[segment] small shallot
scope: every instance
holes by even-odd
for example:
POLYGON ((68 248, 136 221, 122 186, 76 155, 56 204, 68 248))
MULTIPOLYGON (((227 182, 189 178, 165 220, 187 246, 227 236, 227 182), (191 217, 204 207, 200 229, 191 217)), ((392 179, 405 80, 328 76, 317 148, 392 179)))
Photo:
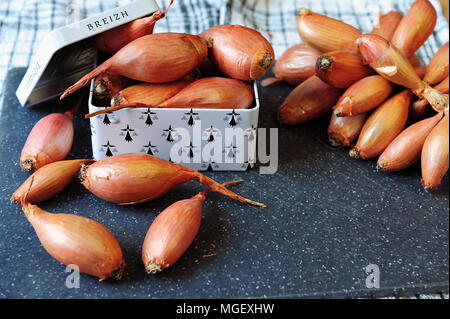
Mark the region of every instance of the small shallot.
POLYGON ((67 160, 54 162, 46 165, 32 174, 14 193, 11 198, 12 203, 19 204, 24 195, 27 194, 27 200, 31 203, 36 203, 44 201, 51 198, 61 192, 74 178, 80 170, 82 165, 85 164, 92 163, 94 160, 80 159, 78 160, 67 160))
POLYGON ((356 82, 347 89, 340 98, 334 107, 335 112, 337 116, 350 116, 366 112, 378 106, 388 98, 393 89, 393 84, 382 77, 378 75, 373 75, 364 78, 356 82))
POLYGON ((416 0, 398 25, 392 38, 393 45, 397 47, 403 55, 408 58, 415 53, 418 48, 420 48, 432 33, 435 27, 437 19, 437 14, 432 4, 427 0, 416 0))
POLYGON ((328 128, 328 135, 330 143, 334 146, 350 146, 353 141, 358 137, 367 118, 367 114, 365 113, 358 114, 353 116, 339 117, 333 112, 331 118, 328 128))
MULTIPOLYGON (((202 215, 202 205, 205 200, 205 195, 209 190, 201 192, 192 198, 178 201, 168 207, 157 216, 149 228, 145 237, 142 247, 142 260, 144 264, 146 272, 150 274, 156 274, 170 267, 179 260, 191 244, 198 232, 201 223, 202 215)), ((223 185, 240 182, 239 180, 222 184, 223 185)))
POLYGON ((66 214, 60 213, 56 214, 47 212, 42 209, 23 200, 22 203, 22 208, 27 218, 33 227, 42 245, 51 256, 60 262, 66 265, 76 265, 81 273, 85 273, 97 277, 101 281, 110 277, 120 281, 125 265, 121 249, 116 239, 106 227, 92 219, 72 214, 66 214))
POLYGON ((171 98, 164 102, 158 105, 159 107, 176 108, 217 108, 240 109, 245 109, 250 107, 253 102, 253 90, 249 85, 239 80, 219 77, 211 77, 197 80, 187 86, 171 98))
POLYGON ((299 8, 297 15, 297 29, 300 36, 304 43, 320 52, 324 53, 339 50, 347 50, 357 52, 358 51, 355 41, 362 33, 354 27, 339 20, 315 13, 305 8, 299 8))
POLYGON ((449 41, 443 45, 441 47, 436 53, 430 61, 426 68, 425 76, 423 77, 423 81, 431 85, 438 83, 442 81, 449 76, 449 41))
POLYGON ((125 205, 140 203, 152 200, 163 195, 177 185, 193 180, 195 180, 217 192, 241 202, 248 203, 259 206, 265 207, 265 205, 242 197, 232 192, 222 185, 195 170, 160 158, 145 154, 130 153, 110 157, 98 161, 91 165, 82 167, 80 177, 83 185, 96 196, 110 202, 125 205))
POLYGON ((74 115, 77 111, 82 101, 81 98, 77 105, 70 111, 63 113, 53 113, 46 116, 39 120, 34 126, 28 136, 24 146, 21 152, 20 163, 22 170, 32 172, 47 164, 57 161, 63 160, 69 153, 73 143, 74 129, 72 121, 74 115))
POLYGON ((447 112, 440 122, 435 126, 426 139, 422 149, 421 158, 422 184, 425 189, 433 189, 437 187, 441 184, 443 178, 448 171, 449 167, 449 114, 447 112))
POLYGON ((337 88, 347 88, 352 84, 357 81, 375 73, 373 69, 367 65, 365 65, 360 54, 350 51, 333 51, 320 56, 317 60, 316 65, 316 74, 321 80, 330 85, 337 88))
POLYGON ((433 117, 422 120, 408 127, 393 140, 380 156, 377 162, 377 168, 382 170, 393 171, 401 170, 407 168, 419 159, 425 140, 431 131, 441 119, 443 116, 443 112, 437 114, 433 117))
POLYGON ((287 49, 275 63, 274 72, 276 78, 280 81, 285 81, 293 85, 298 85, 310 77, 315 74, 315 69, 316 61, 320 54, 315 50, 309 47, 305 44, 297 44, 287 49))
POLYGON ((317 76, 313 75, 294 89, 286 98, 278 110, 278 120, 281 124, 290 125, 302 124, 326 114, 330 112, 340 96, 341 90, 333 87, 320 80, 317 76))
POLYGON ((225 74, 233 78, 246 81, 254 80, 263 77, 272 67, 275 61, 274 51, 268 40, 259 32, 253 29, 239 25, 216 25, 204 31, 200 36, 206 41, 212 41, 209 56, 212 62, 225 74))
POLYGON ((108 76, 113 75, 118 75, 139 81, 153 83, 164 83, 179 80, 199 66, 207 56, 208 50, 206 43, 199 36, 182 33, 160 33, 143 36, 131 42, 121 49, 109 59, 104 62, 94 70, 83 77, 76 83, 67 89, 60 98, 62 99, 86 85, 92 79, 100 75, 108 76))
POLYGON ((349 153, 351 157, 359 159, 369 159, 380 155, 392 141, 403 129, 407 121, 409 108, 413 95, 410 90, 405 90, 389 99, 376 109, 368 118, 363 127, 358 140, 356 144, 349 153))

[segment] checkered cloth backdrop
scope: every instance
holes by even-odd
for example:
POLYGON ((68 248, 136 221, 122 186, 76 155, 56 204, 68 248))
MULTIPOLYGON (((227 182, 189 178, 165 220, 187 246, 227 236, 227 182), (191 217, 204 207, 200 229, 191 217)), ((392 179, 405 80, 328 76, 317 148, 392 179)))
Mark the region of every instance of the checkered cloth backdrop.
MULTIPOLYGON (((377 22, 379 12, 385 13, 393 9, 405 14, 415 0, 224 0, 176 0, 166 17, 155 25, 155 33, 170 31, 196 34, 216 24, 241 24, 261 31, 273 45, 276 57, 280 56, 287 47, 302 42, 296 30, 296 11, 301 7, 309 8, 313 11, 340 19, 358 28, 363 32, 369 32, 377 22)), ((91 16, 112 8, 132 2, 132 0, 97 0, 0 0, 0 98, 2 94, 3 85, 8 69, 15 67, 27 66, 42 40, 49 31, 71 22, 91 16)), ((424 65, 442 44, 448 41, 449 35, 448 23, 442 14, 438 0, 431 0, 438 13, 437 25, 433 34, 418 53, 424 65)), ((157 0, 162 9, 167 8, 170 0, 157 0)))

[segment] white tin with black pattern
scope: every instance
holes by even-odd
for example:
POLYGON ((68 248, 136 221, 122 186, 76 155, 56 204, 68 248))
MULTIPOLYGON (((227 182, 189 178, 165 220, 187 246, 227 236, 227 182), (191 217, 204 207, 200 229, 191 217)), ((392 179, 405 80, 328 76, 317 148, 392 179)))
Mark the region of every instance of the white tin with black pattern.
MULTIPOLYGON (((233 171, 244 171, 256 161, 256 144, 259 110, 260 106, 256 82, 254 82, 253 87, 255 100, 251 108, 247 109, 208 109, 174 108, 134 108, 124 109, 111 113, 101 114, 91 118, 92 144, 94 159, 99 160, 110 156, 127 153, 142 153, 154 155, 198 170, 233 171), (175 153, 178 157, 171 156, 171 151, 175 153)), ((93 105, 92 82, 88 110, 92 113, 105 108, 93 105)))

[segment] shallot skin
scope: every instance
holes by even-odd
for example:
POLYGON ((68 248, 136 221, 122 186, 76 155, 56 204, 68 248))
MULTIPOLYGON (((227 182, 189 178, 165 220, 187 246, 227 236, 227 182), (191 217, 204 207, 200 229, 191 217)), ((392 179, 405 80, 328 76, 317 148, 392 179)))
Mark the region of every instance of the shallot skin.
POLYGON ((175 186, 191 180, 195 180, 215 191, 238 201, 262 207, 267 206, 236 194, 217 182, 195 170, 151 155, 136 153, 129 153, 110 157, 100 160, 89 166, 84 166, 81 171, 80 176, 83 185, 96 196, 107 201, 123 205, 135 204, 150 201, 165 194, 175 186))
POLYGON ((192 71, 201 64, 208 54, 208 49, 206 43, 199 36, 182 33, 159 33, 144 36, 132 41, 95 69, 66 90, 60 98, 60 100, 84 86, 92 79, 103 73, 123 76, 138 81, 153 83, 163 83, 175 81, 180 79, 192 71))
POLYGON ((367 117, 367 113, 362 113, 352 116, 342 117, 338 117, 335 112, 333 112, 330 121, 329 125, 327 130, 330 143, 334 146, 350 146, 353 141, 357 138, 360 133, 365 122, 367 117))
POLYGON ((62 160, 67 156, 71 149, 74 135, 74 130, 72 120, 73 114, 69 112, 64 113, 53 113, 44 117, 36 123, 29 134, 21 153, 20 161, 20 165, 23 170, 32 172, 51 162, 62 160))
POLYGON ((212 47, 209 55, 214 64, 225 74, 233 78, 246 81, 255 80, 265 75, 272 67, 275 61, 275 57, 273 49, 270 43, 257 31, 247 27, 239 25, 216 25, 204 31, 199 35, 206 41, 212 40, 212 47))
POLYGON ((371 33, 379 35, 386 39, 390 41, 392 38, 398 25, 402 19, 403 17, 401 13, 395 11, 391 11, 384 15, 380 13, 379 16, 379 21, 378 25, 374 27, 371 33))
POLYGON ((425 189, 433 189, 437 187, 441 184, 443 178, 448 171, 449 167, 449 115, 447 112, 439 123, 435 126, 426 139, 422 150, 421 157, 422 184, 425 189))
POLYGON ((107 228, 101 224, 91 219, 73 214, 57 214, 49 213, 36 206, 26 202, 22 204, 27 218, 33 226, 40 241, 46 250, 51 256, 65 265, 69 265, 73 264, 78 266, 81 273, 85 273, 97 277, 101 281, 107 278, 112 277, 118 280, 121 279, 125 264, 120 246, 115 238, 107 228))
POLYGON ((144 240, 142 248, 142 259, 147 273, 154 274, 163 270, 171 266, 179 259, 192 243, 200 227, 202 216, 202 205, 205 200, 205 193, 200 193, 190 199, 182 200, 178 201, 167 208, 156 217, 149 229, 144 240))

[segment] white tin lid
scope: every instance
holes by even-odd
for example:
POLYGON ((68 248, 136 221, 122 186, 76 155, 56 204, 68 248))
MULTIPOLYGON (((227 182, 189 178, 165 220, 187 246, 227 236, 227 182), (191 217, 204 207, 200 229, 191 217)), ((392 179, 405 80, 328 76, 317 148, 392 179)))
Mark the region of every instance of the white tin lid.
POLYGON ((36 53, 33 57, 27 71, 16 92, 16 96, 22 106, 31 106, 60 95, 69 86, 96 67, 97 50, 95 46, 95 35, 142 17, 149 15, 159 10, 158 4, 153 0, 139 0, 129 4, 118 7, 94 16, 51 31, 44 39, 36 53))

